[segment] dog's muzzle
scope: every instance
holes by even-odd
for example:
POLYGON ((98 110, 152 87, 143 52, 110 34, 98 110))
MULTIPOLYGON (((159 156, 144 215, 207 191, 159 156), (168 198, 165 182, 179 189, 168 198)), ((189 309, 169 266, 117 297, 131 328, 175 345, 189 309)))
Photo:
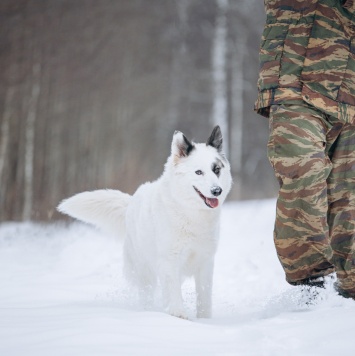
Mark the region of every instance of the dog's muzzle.
MULTIPOLYGON (((205 196, 194 186, 193 187, 198 194, 209 208, 214 208, 218 207, 219 203, 218 199, 216 198, 209 198, 205 196)), ((221 194, 222 190, 223 189, 219 188, 220 190, 221 191, 217 194, 211 193, 215 196, 217 196, 221 194)), ((212 190, 211 191, 212 193, 212 190)))

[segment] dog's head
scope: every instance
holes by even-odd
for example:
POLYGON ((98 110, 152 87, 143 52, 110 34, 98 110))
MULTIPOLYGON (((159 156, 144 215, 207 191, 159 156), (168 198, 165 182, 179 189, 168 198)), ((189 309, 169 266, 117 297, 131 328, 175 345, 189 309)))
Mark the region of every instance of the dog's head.
POLYGON ((222 151, 222 143, 223 141, 220 127, 216 125, 206 143, 196 143, 189 141, 183 133, 176 131, 173 137, 171 149, 171 155, 167 164, 170 165, 169 170, 174 171, 171 178, 173 182, 172 188, 175 199, 182 200, 187 203, 193 208, 200 208, 213 209, 219 207, 224 201, 230 190, 232 182, 229 163, 222 151))

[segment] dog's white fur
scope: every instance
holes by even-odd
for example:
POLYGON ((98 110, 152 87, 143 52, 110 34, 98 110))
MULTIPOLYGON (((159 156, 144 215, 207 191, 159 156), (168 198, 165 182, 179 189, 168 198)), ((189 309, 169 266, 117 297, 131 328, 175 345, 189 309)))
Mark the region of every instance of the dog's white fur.
POLYGON ((139 187, 133 196, 114 190, 101 190, 80 193, 64 201, 58 206, 58 210, 80 220, 93 224, 99 227, 116 231, 125 225, 126 233, 124 248, 124 258, 125 274, 138 288, 145 300, 153 295, 156 286, 160 284, 167 312, 172 315, 183 318, 188 318, 184 307, 181 288, 184 278, 191 276, 195 279, 197 298, 197 317, 211 317, 211 312, 214 259, 219 237, 220 208, 231 187, 230 164, 221 152, 222 138, 220 130, 217 125, 206 144, 190 142, 181 132, 175 132, 171 147, 171 154, 166 163, 164 172, 158 180, 146 183, 139 187))

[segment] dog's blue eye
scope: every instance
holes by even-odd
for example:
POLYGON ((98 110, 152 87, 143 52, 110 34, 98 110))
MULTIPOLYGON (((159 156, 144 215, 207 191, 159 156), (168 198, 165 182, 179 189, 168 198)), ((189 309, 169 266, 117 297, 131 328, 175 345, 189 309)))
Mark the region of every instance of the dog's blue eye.
POLYGON ((195 173, 198 175, 202 175, 204 173, 200 170, 197 170, 195 173))

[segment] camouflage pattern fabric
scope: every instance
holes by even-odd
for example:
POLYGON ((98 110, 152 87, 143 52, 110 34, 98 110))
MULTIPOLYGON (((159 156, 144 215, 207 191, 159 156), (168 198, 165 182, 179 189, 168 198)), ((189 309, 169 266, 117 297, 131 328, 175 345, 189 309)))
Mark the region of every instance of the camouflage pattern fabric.
POLYGON ((285 271, 288 283, 295 284, 306 278, 324 276, 333 272, 335 266, 341 287, 355 297, 355 248, 354 244, 355 230, 355 126, 328 115, 305 103, 274 105, 270 107, 270 135, 268 145, 268 156, 280 185, 274 234, 275 245, 279 259, 285 271))
POLYGON ((269 117, 269 109, 271 105, 283 103, 292 103, 302 100, 330 115, 336 117, 341 121, 355 124, 355 0, 308 0, 304 1, 294 0, 265 0, 265 6, 267 18, 261 42, 260 57, 260 73, 258 83, 258 98, 255 105, 255 110, 264 116, 269 117))

